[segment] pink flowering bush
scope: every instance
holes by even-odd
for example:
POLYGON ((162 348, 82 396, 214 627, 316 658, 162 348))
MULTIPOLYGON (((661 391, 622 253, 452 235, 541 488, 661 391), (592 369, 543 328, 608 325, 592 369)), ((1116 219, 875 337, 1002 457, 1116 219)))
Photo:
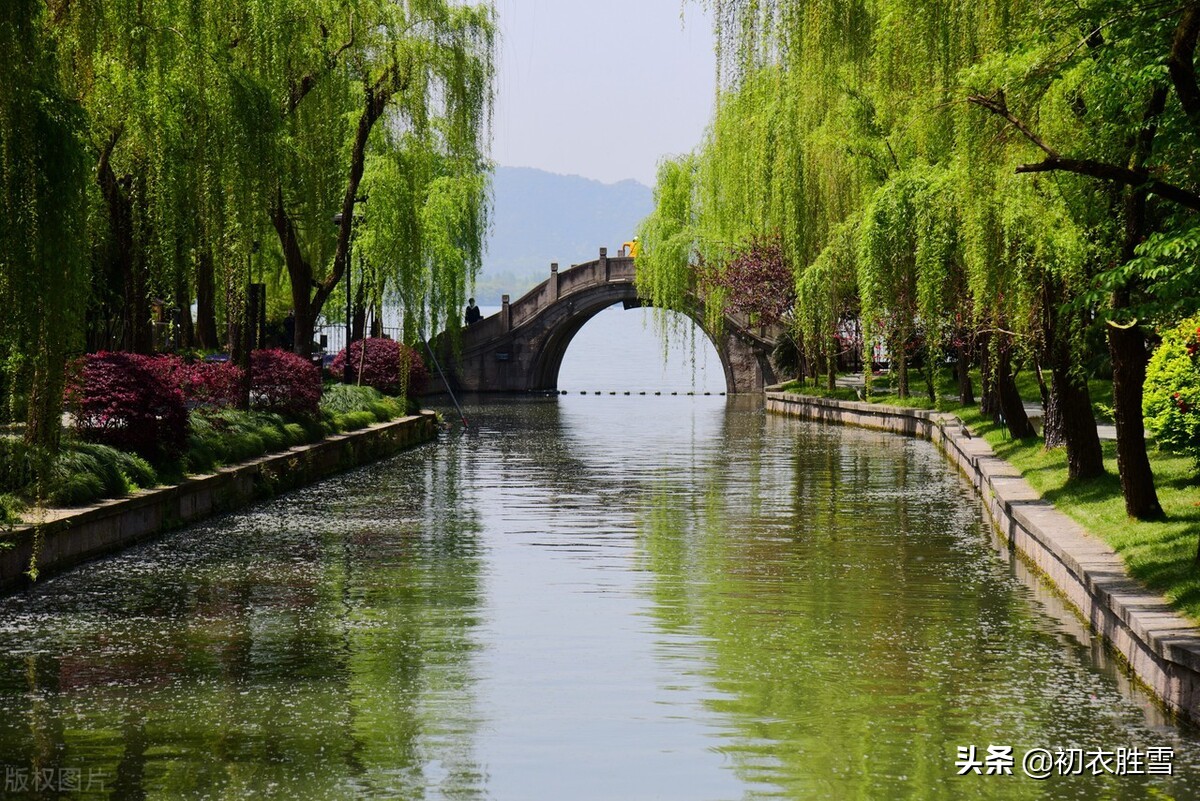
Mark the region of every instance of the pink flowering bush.
POLYGON ((175 458, 183 451, 188 437, 189 423, 184 394, 174 380, 174 365, 162 358, 119 352, 101 352, 84 356, 73 365, 65 394, 66 406, 74 417, 75 427, 82 439, 133 452, 152 462, 175 458))
POLYGON ((317 415, 322 389, 319 369, 303 357, 288 351, 272 349, 254 351, 251 355, 251 404, 254 408, 275 412, 288 417, 311 417, 317 415))
MULTIPOLYGON (((369 338, 353 342, 349 349, 351 382, 369 386, 389 395, 412 395, 423 391, 428 383, 429 373, 419 354, 413 349, 397 341, 384 338, 369 338)), ((342 350, 330 365, 330 370, 339 381, 344 374, 346 351, 342 350)))

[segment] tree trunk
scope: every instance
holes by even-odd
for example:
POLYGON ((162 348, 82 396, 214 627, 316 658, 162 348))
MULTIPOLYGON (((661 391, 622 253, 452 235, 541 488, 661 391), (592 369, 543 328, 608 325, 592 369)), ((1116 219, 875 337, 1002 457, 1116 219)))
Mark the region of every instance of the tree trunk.
POLYGON ((1090 394, 1086 381, 1075 378, 1067 366, 1056 366, 1051 373, 1051 396, 1055 401, 1061 420, 1063 440, 1066 447, 1068 466, 1068 479, 1072 481, 1094 478, 1104 474, 1103 454, 1096 425, 1090 394))
MULTIPOLYGON (((272 221, 279 238, 291 289, 294 324, 293 347, 294 352, 306 358, 312 357, 316 314, 320 311, 320 304, 315 304, 312 295, 314 280, 312 267, 303 255, 295 227, 285 208, 281 186, 277 186, 275 200, 272 210, 272 221)), ((319 288, 318 295, 323 303, 324 299, 319 288)))
POLYGON ((1036 370, 1043 411, 1043 440, 1046 449, 1055 449, 1065 444, 1065 433, 1057 386, 1048 389, 1042 367, 1043 363, 1051 368, 1062 360, 1056 357, 1062 343, 1060 334, 1061 298, 1063 283, 1058 277, 1043 272, 1040 290, 1040 352, 1036 370))
POLYGON ((1058 394, 1055 388, 1047 385, 1041 364, 1037 363, 1035 367, 1043 412, 1043 428, 1042 433, 1045 449, 1057 449, 1065 444, 1064 424, 1058 394))
POLYGON ((831 392, 836 389, 836 382, 838 363, 838 355, 836 345, 836 341, 831 337, 827 339, 826 348, 828 354, 827 361, 826 386, 827 390, 831 392))
MULTIPOLYGON (((1163 518, 1164 513, 1158 499, 1146 450, 1142 403, 1143 387, 1148 359, 1144 338, 1135 319, 1127 323, 1124 319, 1109 323, 1107 331, 1113 374, 1113 407, 1117 433, 1118 468, 1127 514, 1141 520, 1163 518)), ((1134 189, 1127 193, 1124 206, 1125 238, 1121 255, 1126 263, 1135 257, 1137 247, 1143 240, 1146 228, 1147 194, 1145 189, 1134 189)), ((1143 131, 1132 162, 1139 167, 1155 134, 1152 126, 1149 131, 1143 131)), ((1113 292, 1112 309, 1118 313, 1130 305, 1130 287, 1124 286, 1113 292)), ((1150 119, 1155 119, 1162 108, 1162 96, 1156 94, 1147 113, 1150 119)))
POLYGON ((1050 369, 1051 378, 1049 391, 1045 393, 1045 420, 1044 435, 1047 448, 1066 445, 1069 479, 1073 481, 1098 477, 1104 474, 1103 457, 1087 382, 1073 371, 1077 355, 1072 346, 1072 327, 1084 325, 1078 313, 1063 309, 1064 286, 1058 279, 1048 276, 1042 282, 1042 321, 1043 357, 1050 369))
POLYGON ((1029 420, 1015 382, 1011 367, 1011 343, 1006 342, 1007 336, 1002 334, 997 360, 996 369, 993 378, 996 388, 1001 413, 1011 436, 1016 439, 1023 439, 1035 437, 1036 433, 1029 420))
POLYGON ((178 327, 175 333, 176 344, 178 349, 187 350, 193 348, 194 336, 194 331, 191 313, 191 295, 186 278, 181 272, 176 279, 174 305, 178 310, 177 321, 178 327))
POLYGON ((360 280, 355 294, 354 311, 352 321, 352 341, 357 341, 363 339, 366 328, 366 323, 367 309, 365 299, 365 281, 360 280))
POLYGON ((1136 325, 1121 329, 1110 324, 1108 328, 1108 340, 1113 372, 1113 406, 1117 432, 1117 452, 1119 473, 1127 514, 1138 519, 1155 519, 1163 517, 1164 513, 1158 499, 1146 450, 1142 402, 1142 391, 1148 358, 1142 333, 1136 325))
POLYGON ((893 362, 894 366, 898 366, 897 375, 897 392, 900 398, 905 398, 909 397, 909 389, 907 355, 906 347, 907 339, 906 332, 901 331, 898 341, 898 346, 893 351, 893 362))
POLYGON ((378 302, 372 306, 372 316, 370 330, 370 336, 373 338, 380 338, 384 335, 383 326, 383 311, 382 304, 378 302))
POLYGON ((980 412, 998 421, 998 417, 1001 412, 996 379, 995 380, 996 362, 992 349, 992 334, 983 334, 980 341, 981 387, 980 412))
POLYGON ((213 259, 210 251, 205 247, 201 252, 196 264, 196 291, 197 303, 196 338, 198 346, 205 350, 216 350, 219 346, 215 308, 215 283, 213 259))
POLYGON ((250 324, 251 315, 248 293, 232 288, 226 293, 227 347, 232 362, 242 369, 242 381, 239 388, 238 407, 247 410, 250 405, 251 378, 250 373, 250 360, 252 328, 250 324))
POLYGON ((931 403, 936 405, 937 397, 935 382, 935 372, 936 368, 935 355, 931 350, 927 349, 924 373, 928 397, 931 403))
POLYGON ((133 206, 128 194, 128 188, 133 180, 132 176, 117 177, 111 165, 111 155, 121 134, 120 130, 113 132, 101 154, 97 167, 97 179, 108 211, 110 272, 121 276, 123 304, 121 309, 123 333, 121 345, 124 350, 148 354, 151 350, 152 340, 144 274, 145 267, 138 255, 134 240, 133 206))

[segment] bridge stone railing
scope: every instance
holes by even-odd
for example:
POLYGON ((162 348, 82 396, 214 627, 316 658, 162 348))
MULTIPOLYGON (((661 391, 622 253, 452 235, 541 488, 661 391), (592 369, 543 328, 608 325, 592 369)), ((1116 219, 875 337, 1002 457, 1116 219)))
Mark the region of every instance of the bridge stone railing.
MULTIPOLYGON (((509 330, 525 325, 552 304, 573 294, 605 283, 632 283, 635 275, 634 259, 626 257, 608 258, 606 248, 601 248, 598 260, 577 265, 560 272, 557 264, 551 264, 551 273, 548 279, 508 306, 509 330)), ((502 307, 501 316, 506 312, 502 307)))

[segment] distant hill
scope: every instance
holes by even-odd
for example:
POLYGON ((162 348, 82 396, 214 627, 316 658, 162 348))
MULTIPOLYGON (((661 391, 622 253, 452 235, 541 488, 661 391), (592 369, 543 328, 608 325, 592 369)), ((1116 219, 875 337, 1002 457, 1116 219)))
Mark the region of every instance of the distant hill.
POLYGON ((508 293, 515 298, 548 276, 550 262, 559 262, 560 269, 597 258, 599 247, 607 247, 614 256, 622 244, 634 235, 637 225, 652 209, 652 190, 632 179, 609 185, 577 176, 565 176, 530 168, 497 167, 494 178, 494 228, 476 289, 477 300, 483 305, 498 305, 501 294, 508 293))

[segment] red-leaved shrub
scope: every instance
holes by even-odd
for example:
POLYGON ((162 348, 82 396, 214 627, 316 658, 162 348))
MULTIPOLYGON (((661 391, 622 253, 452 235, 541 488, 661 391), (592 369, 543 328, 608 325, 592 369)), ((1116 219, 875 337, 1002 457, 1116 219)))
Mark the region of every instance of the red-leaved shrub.
POLYGON ((316 366, 297 354, 279 349, 253 351, 251 355, 251 402, 253 407, 270 411, 293 417, 305 417, 317 415, 322 389, 320 373, 316 366))
POLYGON ((237 405, 241 391, 242 369, 231 362, 187 362, 176 356, 163 355, 155 357, 170 384, 177 387, 183 392, 185 400, 190 407, 211 408, 231 407, 237 405))
POLYGON ((183 392, 172 380, 173 366, 164 359, 123 352, 100 352, 82 357, 73 367, 66 391, 66 405, 74 416, 76 429, 83 439, 133 452, 151 461, 161 461, 179 456, 187 441, 189 421, 183 392))
MULTIPOLYGON (((388 395, 417 394, 425 388, 430 375, 419 354, 413 349, 397 341, 384 338, 368 338, 353 342, 349 349, 351 382, 370 386, 388 395)), ((345 350, 339 352, 330 366, 330 370, 339 381, 343 377, 346 354, 345 350)))

